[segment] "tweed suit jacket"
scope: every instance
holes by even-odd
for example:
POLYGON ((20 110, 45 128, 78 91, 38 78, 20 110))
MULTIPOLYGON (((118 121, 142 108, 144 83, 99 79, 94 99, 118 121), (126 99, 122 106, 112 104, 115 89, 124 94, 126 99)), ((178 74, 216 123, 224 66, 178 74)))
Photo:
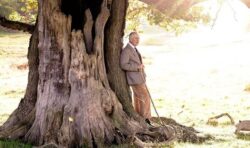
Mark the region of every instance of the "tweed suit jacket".
POLYGON ((144 70, 139 70, 139 66, 143 63, 142 62, 139 55, 140 55, 139 51, 138 54, 133 47, 129 44, 127 44, 123 49, 121 53, 120 60, 120 65, 122 69, 126 72, 127 81, 129 85, 136 85, 145 83, 146 79, 145 80, 146 76, 144 70))

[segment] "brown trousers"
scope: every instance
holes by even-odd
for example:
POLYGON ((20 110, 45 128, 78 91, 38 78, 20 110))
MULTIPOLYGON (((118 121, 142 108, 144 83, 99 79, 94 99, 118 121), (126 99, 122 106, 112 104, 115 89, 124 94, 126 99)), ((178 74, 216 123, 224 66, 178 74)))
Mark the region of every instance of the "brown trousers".
POLYGON ((131 86, 133 91, 134 99, 134 103, 135 111, 140 115, 145 118, 151 118, 150 100, 150 97, 146 87, 146 84, 141 84, 137 85, 133 85, 131 86))

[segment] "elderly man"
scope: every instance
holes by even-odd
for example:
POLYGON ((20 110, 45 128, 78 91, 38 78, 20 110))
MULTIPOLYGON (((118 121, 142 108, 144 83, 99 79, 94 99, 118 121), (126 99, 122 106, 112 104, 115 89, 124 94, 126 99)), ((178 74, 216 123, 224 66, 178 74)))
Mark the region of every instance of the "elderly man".
POLYGON ((137 113, 148 120, 151 116, 150 103, 150 97, 146 87, 146 83, 144 68, 141 55, 137 49, 136 47, 139 43, 139 36, 137 32, 131 32, 129 35, 129 42, 123 50, 122 50, 120 59, 120 63, 121 67, 126 73, 127 81, 128 83, 131 87, 133 91, 134 99, 134 106, 137 113))

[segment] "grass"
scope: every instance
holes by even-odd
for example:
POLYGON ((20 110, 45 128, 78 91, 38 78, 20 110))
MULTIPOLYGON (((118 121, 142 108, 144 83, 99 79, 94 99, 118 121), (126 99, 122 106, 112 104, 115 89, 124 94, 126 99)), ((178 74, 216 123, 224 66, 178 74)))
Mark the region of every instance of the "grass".
POLYGON ((17 98, 23 95, 25 91, 24 89, 21 89, 17 90, 8 90, 3 93, 5 94, 0 94, 0 95, 5 97, 8 98, 17 98))
POLYGON ((27 55, 29 39, 30 35, 25 33, 19 33, 15 32, 11 33, 4 31, 0 31, 0 87, 0 125, 4 123, 4 122, 18 105, 19 102, 22 97, 24 97, 27 81, 28 68, 20 69, 19 66, 27 63, 27 60, 26 55, 27 55))
POLYGON ((11 141, 4 140, 0 141, 0 148, 32 148, 32 145, 28 144, 24 144, 20 142, 16 141, 11 141))
POLYGON ((9 93, 10 90, 13 90, 13 93, 25 92, 24 91, 27 79, 21 80, 23 77, 27 77, 28 68, 19 70, 18 68, 23 65, 27 63, 27 59, 26 55, 27 55, 29 39, 30 35, 29 34, 21 33, 12 33, 0 32, 0 67, 1 69, 0 74, 0 78, 1 82, 0 85, 0 92, 1 96, 9 93), (25 84, 20 88, 19 82, 25 84), (21 81, 16 81, 16 80, 20 80, 21 81))
POLYGON ((250 141, 250 136, 249 132, 247 133, 239 133, 237 134, 237 138, 242 140, 246 140, 250 141))

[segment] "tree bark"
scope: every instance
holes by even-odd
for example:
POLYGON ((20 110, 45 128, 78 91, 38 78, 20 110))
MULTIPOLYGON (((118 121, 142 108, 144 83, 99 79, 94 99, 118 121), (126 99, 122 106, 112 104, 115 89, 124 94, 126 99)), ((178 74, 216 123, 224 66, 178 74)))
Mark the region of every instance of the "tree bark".
POLYGON ((28 32, 32 34, 34 30, 35 26, 33 25, 28 24, 20 22, 7 20, 6 18, 0 15, 0 24, 1 26, 15 30, 20 30, 26 32, 28 32))

